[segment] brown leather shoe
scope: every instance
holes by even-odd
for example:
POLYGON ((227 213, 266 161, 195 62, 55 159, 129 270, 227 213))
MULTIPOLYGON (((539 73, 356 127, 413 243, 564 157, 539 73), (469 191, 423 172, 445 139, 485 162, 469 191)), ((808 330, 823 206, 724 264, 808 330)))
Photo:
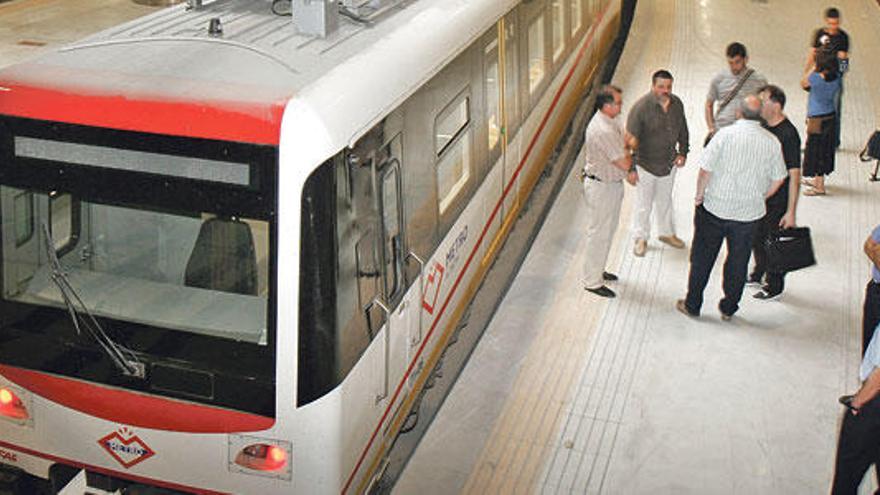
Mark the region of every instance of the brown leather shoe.
POLYGON ((686 304, 684 299, 678 299, 675 304, 676 309, 680 312, 691 318, 695 318, 699 316, 692 313, 687 309, 686 304))
POLYGON ((642 257, 645 255, 647 248, 647 240, 639 238, 635 240, 634 248, 633 250, 633 254, 638 257, 642 257))
POLYGON ((674 248, 678 249, 682 249, 685 247, 685 243, 679 238, 675 234, 668 236, 659 236, 658 240, 674 248))

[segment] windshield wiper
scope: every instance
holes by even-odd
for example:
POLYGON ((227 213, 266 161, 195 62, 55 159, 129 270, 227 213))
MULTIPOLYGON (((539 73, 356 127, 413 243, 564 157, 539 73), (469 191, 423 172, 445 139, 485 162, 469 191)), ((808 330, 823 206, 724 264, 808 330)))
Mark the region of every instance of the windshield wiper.
POLYGON ((106 333, 101 325, 82 300, 70 282, 67 275, 63 270, 54 247, 54 241, 46 223, 42 223, 45 239, 45 246, 51 269, 51 278, 60 291, 63 300, 78 335, 81 335, 83 327, 98 345, 102 348, 114 364, 124 375, 139 378, 145 378, 145 366, 136 356, 133 351, 117 343, 106 333))

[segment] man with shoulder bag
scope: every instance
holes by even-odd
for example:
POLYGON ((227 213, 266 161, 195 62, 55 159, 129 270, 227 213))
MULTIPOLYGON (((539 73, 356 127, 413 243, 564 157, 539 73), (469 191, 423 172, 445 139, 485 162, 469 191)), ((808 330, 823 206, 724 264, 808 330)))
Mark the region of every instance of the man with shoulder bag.
POLYGON ((762 75, 752 68, 748 67, 748 59, 746 47, 737 41, 727 45, 726 52, 728 68, 721 71, 712 79, 707 97, 705 108, 705 116, 708 132, 703 144, 704 148, 719 129, 734 123, 736 119, 736 111, 745 95, 756 94, 758 89, 767 85, 767 79, 762 75), (716 101, 718 105, 716 110, 716 101))

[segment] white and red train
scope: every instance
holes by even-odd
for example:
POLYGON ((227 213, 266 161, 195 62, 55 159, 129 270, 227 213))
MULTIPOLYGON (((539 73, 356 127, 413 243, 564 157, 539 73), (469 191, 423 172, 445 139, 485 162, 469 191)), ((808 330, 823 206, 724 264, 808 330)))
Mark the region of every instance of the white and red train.
POLYGON ((362 493, 370 489, 403 422, 575 110, 596 78, 621 24, 622 0, 415 0, 386 9, 368 24, 340 16, 337 29, 323 38, 299 35, 271 0, 220 0, 168 8, 0 72, 0 482, 20 493, 88 492, 285 494, 362 493))

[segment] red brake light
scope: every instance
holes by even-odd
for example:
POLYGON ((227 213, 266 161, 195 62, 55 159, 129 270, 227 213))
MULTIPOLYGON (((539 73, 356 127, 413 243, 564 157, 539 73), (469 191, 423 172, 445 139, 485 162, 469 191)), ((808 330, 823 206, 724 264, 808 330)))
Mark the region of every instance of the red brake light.
POLYGON ((246 468, 261 471, 279 471, 284 469, 287 465, 289 454, 284 448, 275 445, 261 444, 254 444, 246 447, 239 452, 235 459, 235 463, 246 468))
POLYGON ((29 417, 27 410, 20 398, 10 389, 3 386, 0 390, 0 416, 4 416, 10 418, 18 420, 23 420, 29 417))

